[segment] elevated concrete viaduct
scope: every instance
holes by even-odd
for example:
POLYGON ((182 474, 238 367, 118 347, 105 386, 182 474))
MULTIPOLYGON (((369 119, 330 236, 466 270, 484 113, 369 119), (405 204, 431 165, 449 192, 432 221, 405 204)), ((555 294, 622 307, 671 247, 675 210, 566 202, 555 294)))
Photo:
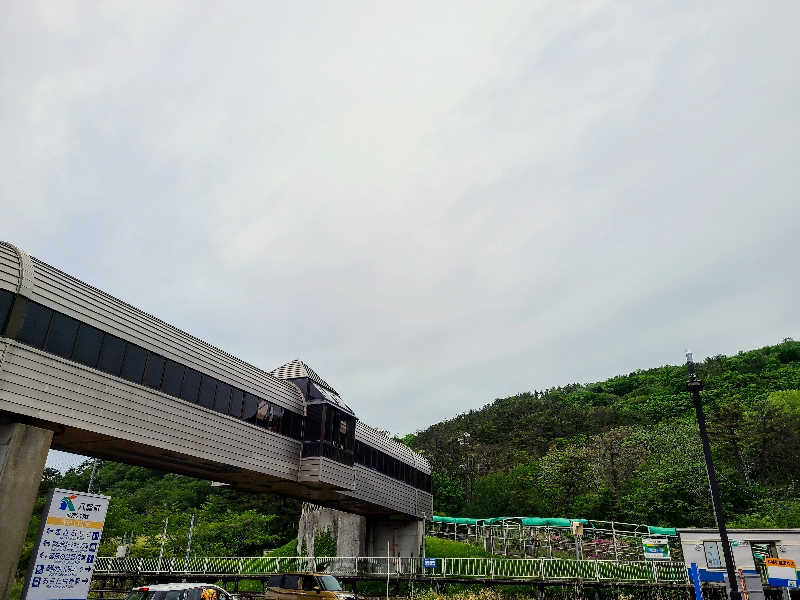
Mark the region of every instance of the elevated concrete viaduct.
POLYGON ((244 491, 280 493, 363 518, 358 551, 367 552, 368 540, 375 540, 377 552, 388 541, 396 550, 418 555, 418 543, 396 542, 421 536, 421 522, 432 515, 431 470, 427 459, 360 422, 338 392, 307 365, 298 359, 266 372, 32 257, 11 243, 0 243, 0 497, 15 496, 4 515, 5 523, 14 523, 7 536, 11 547, 0 550, 0 575, 13 572, 48 449, 52 448, 224 482, 244 491))

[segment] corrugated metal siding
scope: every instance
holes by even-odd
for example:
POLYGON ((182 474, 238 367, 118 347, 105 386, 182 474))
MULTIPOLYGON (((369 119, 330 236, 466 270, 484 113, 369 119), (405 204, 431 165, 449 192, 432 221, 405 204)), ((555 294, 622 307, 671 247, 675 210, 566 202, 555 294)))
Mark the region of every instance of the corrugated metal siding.
POLYGON ((301 459, 298 477, 298 481, 303 482, 326 484, 342 490, 352 490, 355 486, 355 473, 353 468, 323 457, 309 457, 301 459))
POLYGON ((386 437, 373 428, 359 421, 356 426, 355 439, 366 443, 372 446, 380 449, 387 454, 412 466, 416 465, 418 459, 425 460, 406 446, 386 437))
POLYGON ((414 453, 415 457, 416 465, 415 465, 417 469, 429 475, 433 474, 432 473, 432 469, 428 460, 420 454, 414 453))
POLYGON ((432 494, 417 489, 417 515, 421 517, 432 518, 433 512, 433 498, 432 494))
POLYGON ((300 467, 298 473, 298 482, 318 482, 320 473, 320 457, 309 457, 300 459, 300 467))
MULTIPOLYGON (((35 284, 31 299, 148 349, 215 377, 230 384, 265 398, 295 412, 304 413, 304 403, 300 391, 292 383, 280 380, 270 374, 121 301, 58 270, 34 258, 35 284)), ((19 264, 13 249, 5 245, 0 245, 0 264, 9 279, 19 264)))
POLYGON ((21 277, 19 256, 13 248, 5 244, 0 242, 0 288, 8 290, 16 293, 20 283, 21 277))
POLYGON ((355 464, 356 479, 354 492, 345 494, 406 514, 417 516, 417 490, 411 486, 389 477, 377 471, 355 464))
POLYGON ((0 382, 0 409, 151 446, 296 481, 300 457, 300 442, 247 423, 67 361, 10 341, 4 354, 0 382))
POLYGON ((334 486, 340 489, 351 490, 355 489, 355 475, 354 468, 323 457, 320 463, 320 481, 334 486))

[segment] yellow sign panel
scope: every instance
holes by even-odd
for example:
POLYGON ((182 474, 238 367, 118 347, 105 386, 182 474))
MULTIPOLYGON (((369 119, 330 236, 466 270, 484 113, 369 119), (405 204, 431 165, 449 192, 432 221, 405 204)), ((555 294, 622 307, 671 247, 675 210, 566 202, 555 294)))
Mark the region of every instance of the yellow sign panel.
POLYGON ((791 559, 767 558, 765 560, 765 565, 768 567, 784 567, 796 569, 796 561, 791 559))
POLYGON ((47 518, 47 524, 81 528, 96 529, 103 529, 103 522, 99 521, 80 520, 61 517, 53 517, 51 516, 47 518))

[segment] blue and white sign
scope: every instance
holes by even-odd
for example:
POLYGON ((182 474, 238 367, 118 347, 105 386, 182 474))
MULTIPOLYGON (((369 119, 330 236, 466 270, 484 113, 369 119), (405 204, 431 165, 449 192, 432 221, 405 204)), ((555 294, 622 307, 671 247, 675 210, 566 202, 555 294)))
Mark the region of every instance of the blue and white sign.
POLYGON ((41 532, 33 553, 30 574, 23 591, 23 600, 54 600, 66 598, 73 600, 85 600, 88 596, 89 589, 110 497, 66 490, 54 489, 51 495, 43 516, 41 532))
POLYGON ((437 559, 435 558, 424 558, 423 560, 424 564, 424 568, 436 568, 437 563, 437 559))

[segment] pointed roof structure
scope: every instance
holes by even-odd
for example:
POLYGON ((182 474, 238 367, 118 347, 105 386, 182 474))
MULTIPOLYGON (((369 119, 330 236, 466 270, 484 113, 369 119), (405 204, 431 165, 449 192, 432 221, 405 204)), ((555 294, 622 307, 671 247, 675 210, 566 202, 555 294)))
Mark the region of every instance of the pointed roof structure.
POLYGON ((324 380, 309 366, 299 359, 295 359, 271 371, 272 375, 279 379, 287 380, 303 378, 307 378, 337 395, 339 394, 333 387, 324 380))
POLYGON ((295 359, 271 371, 272 375, 279 379, 285 380, 308 379, 311 383, 303 393, 308 394, 307 403, 312 404, 322 402, 326 402, 334 405, 355 417, 355 412, 344 402, 338 392, 329 384, 324 380, 309 366, 299 359, 295 359))

